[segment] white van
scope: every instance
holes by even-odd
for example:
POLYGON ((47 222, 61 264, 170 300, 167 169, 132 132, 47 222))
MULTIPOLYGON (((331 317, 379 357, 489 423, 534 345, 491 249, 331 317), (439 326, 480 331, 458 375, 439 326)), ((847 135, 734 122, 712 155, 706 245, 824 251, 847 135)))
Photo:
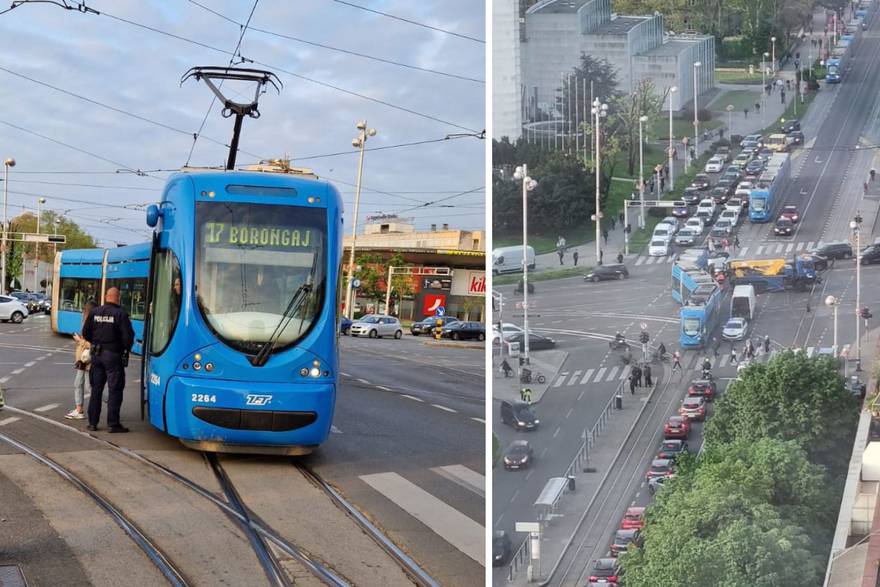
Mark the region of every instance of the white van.
POLYGON ((731 319, 735 317, 743 318, 749 321, 753 320, 756 304, 756 300, 754 286, 750 284, 746 285, 736 285, 731 298, 730 315, 731 319))
MULTIPOLYGON (((523 272, 523 246, 510 246, 497 248, 492 251, 492 271, 493 275, 497 275, 507 273, 523 272)), ((528 266, 531 271, 535 268, 535 253, 533 247, 528 246, 526 247, 528 262, 528 266)))

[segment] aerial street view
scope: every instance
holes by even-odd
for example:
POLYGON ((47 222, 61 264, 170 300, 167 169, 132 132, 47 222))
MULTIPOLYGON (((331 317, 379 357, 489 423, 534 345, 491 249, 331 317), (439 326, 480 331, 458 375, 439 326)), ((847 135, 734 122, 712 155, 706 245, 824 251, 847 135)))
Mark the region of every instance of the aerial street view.
POLYGON ((492 548, 494 585, 611 586, 875 586, 880 562, 880 443, 878 328, 880 237, 880 25, 876 1, 654 2, 643 0, 499 0, 492 4, 492 379, 492 548))
POLYGON ((0 586, 251 585, 475 586, 486 582, 486 441, 485 10, 484 2, 232 1, 127 2, 18 0, 0 5, 0 99, 0 188, 3 197, 0 248, 0 586))

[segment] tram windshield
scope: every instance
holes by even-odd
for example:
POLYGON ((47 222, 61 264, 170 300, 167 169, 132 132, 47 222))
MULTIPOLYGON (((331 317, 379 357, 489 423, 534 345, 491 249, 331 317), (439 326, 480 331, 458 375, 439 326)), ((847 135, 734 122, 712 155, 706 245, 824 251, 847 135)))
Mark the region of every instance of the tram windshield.
POLYGON ((196 282, 196 294, 200 308, 211 329, 226 344, 248 354, 255 354, 275 335, 274 353, 291 346, 308 332, 323 306, 324 299, 326 242, 326 211, 318 208, 227 202, 198 202, 197 207, 197 234, 198 250, 196 282), (285 317, 290 299, 299 288, 307 282, 313 285, 306 299, 293 310, 292 316, 285 317), (280 334, 274 331, 285 322, 280 334))

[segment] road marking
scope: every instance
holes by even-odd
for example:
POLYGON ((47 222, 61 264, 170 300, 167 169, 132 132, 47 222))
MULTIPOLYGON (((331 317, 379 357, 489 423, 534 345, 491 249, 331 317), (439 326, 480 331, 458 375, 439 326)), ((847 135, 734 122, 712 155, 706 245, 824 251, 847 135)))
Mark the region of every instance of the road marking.
POLYGON ((331 433, 338 434, 342 434, 342 431, 334 425, 331 425, 331 433))
POLYGON ((526 473, 525 479, 527 480, 531 477, 534 472, 531 468, 527 474, 526 473))
POLYGON ((587 383, 591 375, 594 373, 595 369, 592 368, 587 370, 580 382, 580 384, 584 384, 587 383))
POLYGON ((718 363, 718 367, 725 367, 730 359, 730 355, 725 354, 727 355, 722 356, 719 361, 718 363))
POLYGON ((432 404, 430 405, 434 407, 451 413, 457 413, 457 410, 452 409, 438 404, 432 404))
POLYGON ((560 427, 557 427, 555 431, 554 430, 553 438, 555 438, 557 436, 561 429, 560 427))
POLYGON ((350 377, 350 374, 344 372, 340 372, 340 375, 347 377, 350 377))
POLYGON ((756 253, 756 255, 760 255, 763 254, 763 249, 764 249, 763 245, 759 245, 757 248, 756 253))
POLYGON ((572 413, 573 412, 573 408, 574 407, 570 408, 566 414, 565 418, 568 419, 572 413))
POLYGON ((554 383, 554 387, 560 387, 564 382, 564 381, 568 374, 568 372, 562 372, 554 383))
POLYGON ((384 386, 378 385, 374 386, 378 389, 385 391, 391 391, 393 390, 389 388, 384 386))
POLYGON ((51 410, 60 406, 60 404, 56 403, 52 403, 42 406, 38 407, 33 410, 36 412, 46 412, 51 410))
POLYGON ((816 244, 816 243, 812 241, 807 244, 807 249, 811 249, 815 248, 816 244))
POLYGON ((485 424, 485 420, 480 418, 475 417, 471 417, 471 419, 477 422, 485 424))
POLYGON ((585 392, 585 390, 582 390, 579 394, 577 399, 579 402, 582 398, 585 392))
POLYGON ((802 242, 798 242, 796 246, 796 251, 798 251, 798 252, 804 249, 806 243, 802 242))
POLYGON ((597 374, 595 380, 597 382, 601 380, 605 373, 607 369, 606 367, 603 367, 598 369, 597 374))
POLYGON ((806 355, 808 358, 812 358, 813 355, 816 348, 811 346, 812 347, 807 347, 806 351, 806 355))
POLYGON ((517 489, 511 498, 511 503, 514 503, 519 494, 519 489, 517 489))
POLYGON ((540 455, 543 458, 546 454, 548 450, 548 449, 546 446, 542 451, 540 455))
POLYGON ((739 255, 743 257, 745 257, 749 248, 748 246, 741 248, 740 251, 739 255))
POLYGON ((33 367, 31 366, 35 365, 36 361, 31 361, 29 362, 24 364, 24 367, 26 368, 33 367))
POLYGON ((370 382, 364 379, 360 378, 356 378, 356 381, 360 382, 366 385, 371 385, 370 382))
POLYGON ((443 539, 480 564, 484 566, 484 542, 485 528, 465 515, 396 473, 389 472, 360 476, 362 480, 399 507, 424 524, 443 539))
POLYGON ((639 266, 643 264, 645 262, 645 258, 644 257, 640 257, 636 260, 635 265, 635 266, 639 266))
POLYGON ((5 376, 1 378, 0 379, 0 384, 5 383, 11 379, 11 377, 9 376, 5 376))
POLYGON ((52 363, 55 365, 68 365, 71 363, 68 361, 64 362, 58 362, 52 363))
POLYGON ((794 244, 792 243, 790 243, 786 246, 785 251, 786 254, 791 252, 793 248, 794 244))
POLYGON ((623 380, 627 378, 629 374, 631 368, 629 365, 625 366, 624 366, 620 373, 618 380, 623 380))
POLYGON ((432 471, 481 496, 485 497, 485 476, 469 468, 459 464, 431 468, 432 471))
POLYGON ((11 373, 11 375, 17 375, 21 374, 24 370, 24 368, 18 368, 20 369, 13 370, 11 373))
POLYGON ((406 394, 401 394, 401 397, 405 398, 424 403, 425 400, 422 399, 415 396, 410 395, 406 394))
POLYGON ((9 417, 2 420, 0 420, 0 426, 2 426, 13 423, 14 422, 20 420, 20 418, 16 417, 12 416, 14 417, 9 417))
POLYGON ((577 382, 578 377, 579 377, 582 372, 583 371, 577 370, 572 374, 572 376, 568 384, 570 386, 575 385, 577 382))
POLYGON ((615 379, 617 372, 618 371, 620 367, 618 366, 613 366, 615 367, 611 367, 610 371, 608 373, 608 377, 604 380, 607 381, 611 381, 615 379))

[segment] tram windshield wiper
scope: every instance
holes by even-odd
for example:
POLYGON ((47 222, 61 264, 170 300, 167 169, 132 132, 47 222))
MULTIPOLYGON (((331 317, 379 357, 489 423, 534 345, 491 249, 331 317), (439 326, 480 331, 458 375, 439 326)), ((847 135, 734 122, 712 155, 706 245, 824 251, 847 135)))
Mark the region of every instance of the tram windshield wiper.
POLYGON ((313 260, 312 268, 305 281, 293 294, 286 307, 278 324, 267 341, 260 350, 251 360, 251 364, 256 367, 261 367, 267 362, 268 358, 280 337, 286 329, 292 319, 300 310, 303 305, 312 298, 314 291, 314 280, 317 269, 317 254, 313 260))

